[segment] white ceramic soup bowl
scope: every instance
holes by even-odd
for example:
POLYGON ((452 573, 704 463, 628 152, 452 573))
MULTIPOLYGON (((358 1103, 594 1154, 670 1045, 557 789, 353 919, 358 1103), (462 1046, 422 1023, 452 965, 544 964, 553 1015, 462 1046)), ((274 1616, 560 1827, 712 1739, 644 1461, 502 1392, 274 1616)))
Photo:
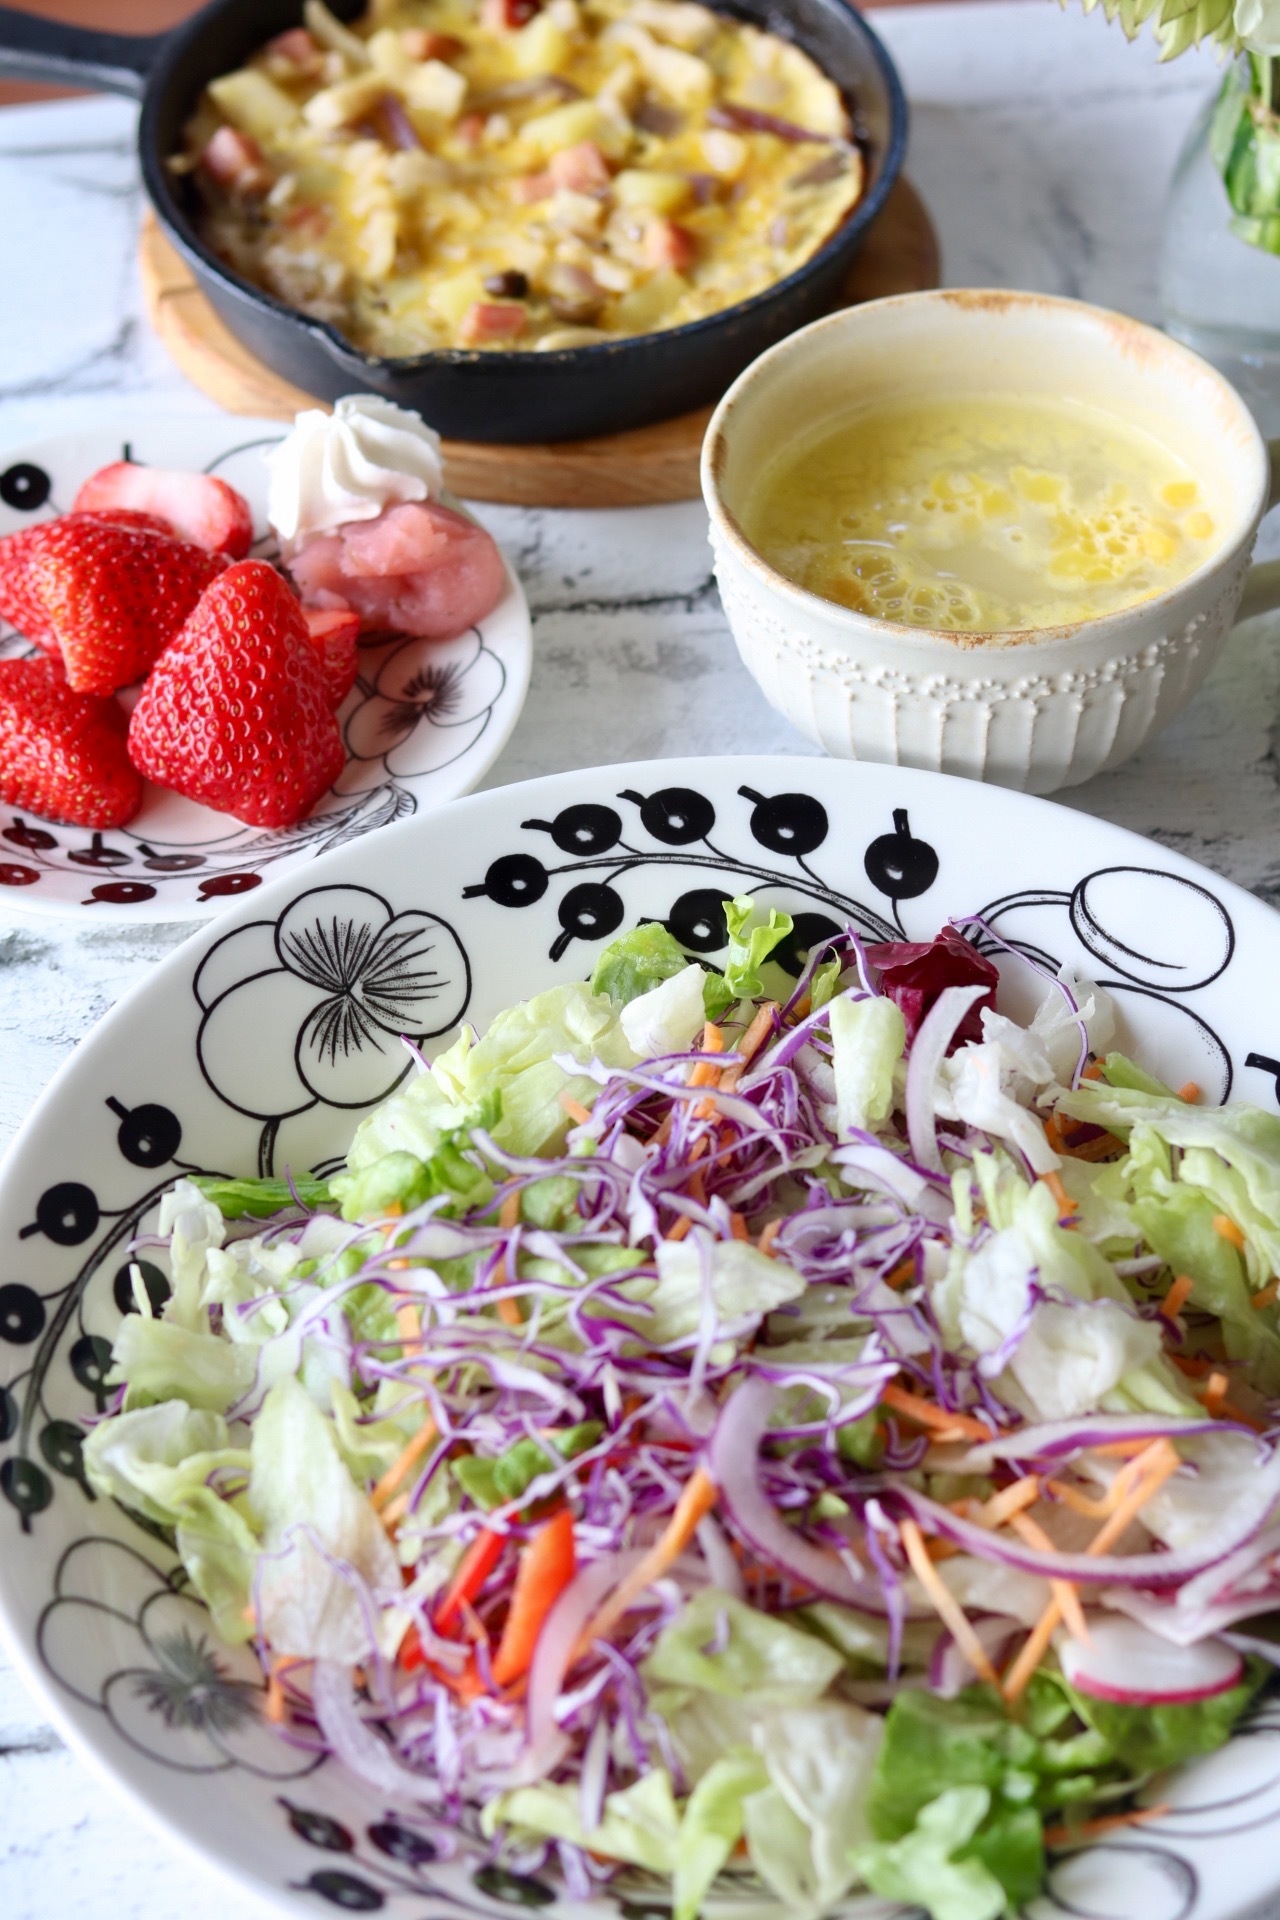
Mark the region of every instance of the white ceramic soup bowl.
POLYGON ((1280 562, 1250 567, 1260 519, 1280 495, 1280 442, 1267 446, 1243 400, 1213 368, 1181 345, 1135 320, 1084 304, 1027 293, 942 289, 877 301, 821 319, 763 354, 730 388, 711 419, 702 451, 702 480, 720 593, 741 656, 772 705, 831 755, 944 771, 1045 794, 1120 764, 1172 718, 1197 690, 1237 620, 1280 605, 1280 562), (843 414, 896 402, 983 392, 1079 399, 1153 434, 1195 472, 1220 531, 1210 556, 1171 589, 1116 613, 1062 626, 1011 632, 957 632, 893 625, 826 600, 790 581, 762 558, 742 532, 754 490, 778 455, 829 429, 843 414))

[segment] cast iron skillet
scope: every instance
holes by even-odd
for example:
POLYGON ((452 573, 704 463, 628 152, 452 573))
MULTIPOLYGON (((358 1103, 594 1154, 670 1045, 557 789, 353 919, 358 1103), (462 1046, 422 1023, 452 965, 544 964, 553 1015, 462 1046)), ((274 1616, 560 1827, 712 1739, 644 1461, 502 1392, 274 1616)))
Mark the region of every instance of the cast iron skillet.
MULTIPOLYGON (((861 241, 899 172, 906 142, 907 112, 900 80, 880 41, 845 0, 732 0, 721 9, 782 33, 809 52, 850 101, 869 173, 863 200, 834 236, 791 276, 733 308, 673 330, 548 353, 444 350, 402 360, 365 355, 330 327, 290 309, 228 269, 200 240, 192 185, 166 169, 165 158, 180 149, 184 124, 207 81, 240 65, 275 34, 299 23, 302 0, 212 0, 188 22, 164 36, 142 37, 92 31, 40 19, 0 5, 0 74, 90 86, 141 98, 140 155, 144 183, 160 221, 226 325, 258 359, 307 392, 329 400, 370 389, 417 411, 447 436, 478 441, 525 442, 602 435, 668 418, 718 398, 751 359, 830 305, 861 241)), ((365 0, 329 0, 334 12, 347 21, 362 13, 365 0)))

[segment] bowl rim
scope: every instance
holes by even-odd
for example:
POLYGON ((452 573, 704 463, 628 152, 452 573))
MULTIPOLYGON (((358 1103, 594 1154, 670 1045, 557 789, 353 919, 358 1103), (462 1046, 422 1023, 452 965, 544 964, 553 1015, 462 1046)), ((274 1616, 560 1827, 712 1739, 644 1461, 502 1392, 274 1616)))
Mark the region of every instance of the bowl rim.
MULTIPOLYGON (((287 319, 315 341, 339 368, 358 378, 380 373, 402 379, 444 370, 507 368, 530 375, 534 369, 600 367, 610 360, 653 350, 658 343, 700 341, 726 325, 748 321, 832 268, 851 250, 881 211, 902 170, 909 134, 909 108, 899 72, 882 39, 857 6, 847 2, 833 13, 870 55, 885 91, 889 129, 877 178, 820 247, 784 278, 742 301, 677 327, 548 351, 517 349, 497 354, 480 349, 444 348, 404 357, 370 355, 353 344, 330 322, 317 320, 272 295, 229 267, 205 242, 179 202, 156 125, 162 100, 166 105, 174 68, 189 46, 199 38, 210 8, 203 8, 166 40, 143 104, 138 137, 144 181, 153 206, 169 238, 201 279, 213 280, 235 301, 272 319, 287 319)), ((867 148, 856 132, 858 102, 845 99, 855 118, 850 143, 867 159, 867 148)), ((718 11, 733 14, 731 0, 707 0, 718 11)))
POLYGON ((1134 317, 1091 302, 1029 290, 943 286, 891 295, 817 318, 764 351, 737 378, 716 406, 703 438, 699 481, 713 529, 766 592, 824 625, 828 642, 853 647, 862 632, 931 657, 971 654, 981 658, 1063 643, 1086 643, 1107 632, 1122 641, 1128 628, 1176 607, 1229 565, 1252 540, 1268 507, 1272 468, 1267 443, 1242 396, 1215 367, 1183 342, 1134 317), (1058 625, 1007 629, 959 630, 898 624, 842 606, 795 582, 763 558, 722 496, 721 475, 738 414, 762 389, 762 385, 822 330, 855 329, 883 311, 927 307, 943 312, 983 312, 987 324, 997 326, 1012 312, 1025 313, 1041 309, 1107 336, 1129 337, 1146 352, 1172 362, 1170 385, 1179 370, 1215 391, 1239 420, 1257 473, 1253 502, 1196 568, 1160 592, 1108 613, 1058 625))

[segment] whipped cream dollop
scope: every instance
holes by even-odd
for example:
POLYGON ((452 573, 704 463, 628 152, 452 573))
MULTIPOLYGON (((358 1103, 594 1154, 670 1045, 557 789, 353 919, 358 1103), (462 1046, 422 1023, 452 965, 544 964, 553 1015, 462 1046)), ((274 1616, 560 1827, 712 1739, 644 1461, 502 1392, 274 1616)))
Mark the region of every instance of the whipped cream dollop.
POLYGON ((300 412, 290 433, 266 457, 270 475, 268 506, 269 521, 286 549, 351 522, 374 519, 392 504, 438 499, 444 486, 440 437, 416 415, 377 395, 353 395, 338 400, 332 414, 317 409, 300 412))

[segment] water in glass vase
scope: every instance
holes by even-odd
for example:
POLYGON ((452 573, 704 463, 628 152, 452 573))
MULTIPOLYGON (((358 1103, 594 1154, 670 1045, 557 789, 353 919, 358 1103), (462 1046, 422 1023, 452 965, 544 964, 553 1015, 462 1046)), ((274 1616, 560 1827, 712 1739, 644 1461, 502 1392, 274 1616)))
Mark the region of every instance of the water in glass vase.
POLYGON ((1194 124, 1175 169, 1166 211, 1160 266, 1161 299, 1166 330, 1209 360, 1230 379, 1248 403, 1265 434, 1280 432, 1280 257, 1239 237, 1232 227, 1232 211, 1220 169, 1211 149, 1211 132, 1220 104, 1216 94, 1194 124))

